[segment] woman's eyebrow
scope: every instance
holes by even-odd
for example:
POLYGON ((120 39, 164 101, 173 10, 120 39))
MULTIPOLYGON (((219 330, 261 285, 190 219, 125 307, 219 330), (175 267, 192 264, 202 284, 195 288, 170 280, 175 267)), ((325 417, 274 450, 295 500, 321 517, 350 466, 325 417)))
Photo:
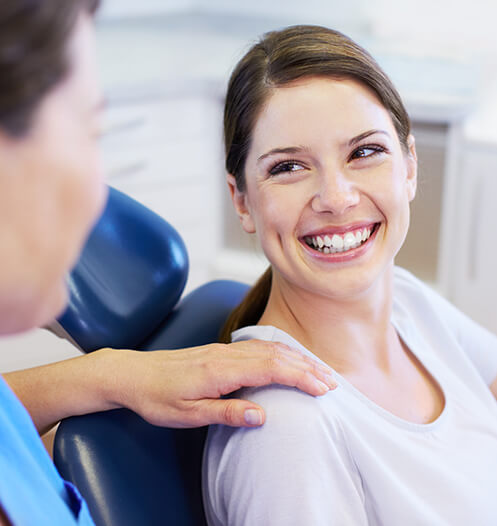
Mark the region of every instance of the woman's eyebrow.
POLYGON ((362 140, 370 136, 378 133, 386 135, 390 138, 390 134, 387 131, 378 129, 374 129, 362 133, 354 137, 348 142, 348 146, 353 146, 362 140))
POLYGON ((276 154, 289 154, 300 153, 304 152, 309 151, 309 148, 301 146, 297 147, 291 147, 279 148, 275 148, 263 154, 257 159, 257 163, 270 156, 276 154))
MULTIPOLYGON (((257 159, 257 163, 272 155, 279 154, 289 154, 300 153, 305 152, 310 150, 307 147, 299 146, 297 147, 293 147, 275 148, 263 154, 257 159)), ((389 137, 391 136, 387 131, 378 129, 373 129, 362 133, 352 138, 348 143, 349 146, 353 146, 362 140, 370 136, 378 133, 383 134, 389 137)))

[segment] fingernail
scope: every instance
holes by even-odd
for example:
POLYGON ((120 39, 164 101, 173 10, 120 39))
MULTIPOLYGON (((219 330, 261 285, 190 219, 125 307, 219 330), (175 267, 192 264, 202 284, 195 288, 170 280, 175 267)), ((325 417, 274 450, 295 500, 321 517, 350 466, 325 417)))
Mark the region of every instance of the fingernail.
POLYGON ((323 394, 327 393, 330 389, 330 387, 321 381, 317 379, 316 380, 315 382, 318 387, 322 393, 323 394))
POLYGON ((326 375, 326 382, 329 388, 331 389, 335 389, 338 385, 335 379, 332 375, 326 375))
POLYGON ((263 420, 262 414, 261 411, 254 409, 249 409, 245 411, 244 415, 244 419, 247 425, 261 425, 263 420))

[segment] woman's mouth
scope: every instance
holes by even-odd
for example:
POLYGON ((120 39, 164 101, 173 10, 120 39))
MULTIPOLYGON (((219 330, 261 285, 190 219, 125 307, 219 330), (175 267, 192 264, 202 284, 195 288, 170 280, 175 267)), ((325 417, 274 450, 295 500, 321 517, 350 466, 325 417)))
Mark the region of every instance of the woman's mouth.
POLYGON ((375 223, 370 225, 352 230, 342 233, 325 234, 309 236, 303 238, 306 244, 312 249, 324 254, 345 253, 359 247, 367 242, 370 237, 374 234, 380 223, 375 223))

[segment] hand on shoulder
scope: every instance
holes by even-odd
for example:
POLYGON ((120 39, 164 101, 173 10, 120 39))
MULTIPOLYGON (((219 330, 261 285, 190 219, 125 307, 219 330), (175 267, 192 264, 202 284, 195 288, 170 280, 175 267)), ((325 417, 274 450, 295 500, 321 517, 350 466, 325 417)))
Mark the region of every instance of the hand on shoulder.
POLYGON ((129 407, 152 424, 173 427, 194 427, 217 423, 233 426, 256 426, 264 423, 265 417, 263 409, 257 404, 247 400, 220 398, 243 387, 268 385, 274 383, 295 387, 313 396, 323 395, 336 386, 330 368, 282 344, 257 340, 249 340, 228 344, 212 344, 200 347, 180 350, 147 352, 106 350, 110 392, 109 396, 117 406, 129 407))

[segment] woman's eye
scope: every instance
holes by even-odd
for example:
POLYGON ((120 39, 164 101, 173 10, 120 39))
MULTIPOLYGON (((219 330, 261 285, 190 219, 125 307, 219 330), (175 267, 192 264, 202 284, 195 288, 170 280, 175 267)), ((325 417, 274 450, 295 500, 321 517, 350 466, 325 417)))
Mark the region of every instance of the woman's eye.
POLYGON ((282 173, 293 172, 303 169, 304 167, 300 164, 294 161, 285 161, 277 164, 270 169, 269 172, 270 175, 277 175, 282 173))
POLYGON ((351 160, 355 159, 370 158, 382 153, 385 152, 385 148, 378 145, 366 145, 358 148, 353 152, 351 156, 351 160))

